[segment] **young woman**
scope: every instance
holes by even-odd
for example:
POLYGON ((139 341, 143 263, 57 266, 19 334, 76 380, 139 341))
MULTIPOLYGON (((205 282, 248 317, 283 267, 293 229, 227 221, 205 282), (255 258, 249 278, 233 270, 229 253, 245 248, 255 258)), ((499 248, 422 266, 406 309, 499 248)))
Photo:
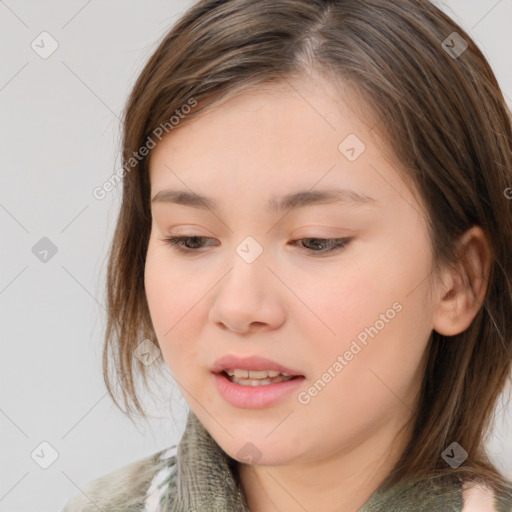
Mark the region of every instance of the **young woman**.
POLYGON ((498 399, 510 378, 512 359, 512 207, 512 132, 510 115, 493 72, 470 36, 428 0, 202 0, 193 5, 170 31, 140 74, 127 105, 124 122, 123 199, 108 265, 108 321, 104 357, 105 381, 114 401, 123 409, 114 389, 117 378, 126 414, 145 413, 137 391, 137 375, 146 382, 149 370, 168 367, 191 408, 181 443, 95 480, 69 501, 64 512, 94 510, 295 512, 300 511, 512 511, 512 485, 492 463, 484 447, 498 399), (157 344, 163 357, 154 359, 157 344))

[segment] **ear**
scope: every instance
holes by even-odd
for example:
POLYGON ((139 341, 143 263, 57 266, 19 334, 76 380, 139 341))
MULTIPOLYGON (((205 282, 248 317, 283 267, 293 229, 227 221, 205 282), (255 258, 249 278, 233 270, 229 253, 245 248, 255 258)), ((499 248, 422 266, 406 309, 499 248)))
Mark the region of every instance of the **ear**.
POLYGON ((435 294, 436 301, 434 305, 433 328, 440 334, 447 336, 457 335, 468 328, 481 307, 487 290, 492 258, 492 253, 487 236, 479 226, 473 226, 461 236, 459 242, 460 246, 459 259, 455 267, 443 271, 440 276, 439 285, 435 294))

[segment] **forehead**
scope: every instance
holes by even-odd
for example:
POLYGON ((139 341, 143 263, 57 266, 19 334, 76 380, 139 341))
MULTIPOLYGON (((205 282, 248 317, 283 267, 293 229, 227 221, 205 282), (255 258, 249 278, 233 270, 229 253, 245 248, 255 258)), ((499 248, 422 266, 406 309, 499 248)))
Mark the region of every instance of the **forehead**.
MULTIPOLYGON (((201 146, 212 146, 214 141, 219 140, 243 141, 248 142, 256 136, 261 139, 267 134, 267 139, 276 140, 276 131, 284 137, 279 137, 281 144, 283 138, 292 136, 297 143, 303 139, 316 140, 326 134, 346 129, 361 133, 375 121, 375 115, 369 108, 357 91, 338 81, 336 85, 325 77, 308 75, 301 79, 289 78, 271 83, 266 83, 233 93, 189 122, 186 118, 164 138, 173 139, 176 144, 195 136, 202 137, 208 131, 212 142, 202 141, 201 146), (245 130, 239 130, 241 125, 245 126, 245 130)), ((204 98, 199 104, 208 103, 204 98)))
POLYGON ((167 134, 151 153, 150 166, 151 198, 163 187, 201 194, 235 198, 244 193, 248 200, 251 195, 283 195, 298 190, 329 187, 351 189, 369 197, 378 186, 382 195, 382 175, 394 182, 397 177, 381 150, 389 150, 369 123, 373 120, 362 113, 368 111, 367 106, 361 104, 362 99, 347 88, 336 89, 330 81, 311 77, 300 81, 288 80, 273 84, 267 84, 256 90, 244 91, 229 98, 218 106, 183 124, 167 134), (375 169, 380 169, 380 179, 376 174, 375 169))

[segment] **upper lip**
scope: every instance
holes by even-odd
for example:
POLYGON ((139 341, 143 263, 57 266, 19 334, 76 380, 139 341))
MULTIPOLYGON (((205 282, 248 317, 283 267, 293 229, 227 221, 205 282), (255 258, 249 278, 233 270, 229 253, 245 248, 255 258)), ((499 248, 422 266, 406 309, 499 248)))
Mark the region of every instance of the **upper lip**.
POLYGON ((226 355, 216 360, 211 369, 213 373, 220 373, 227 369, 231 370, 238 369, 259 371, 257 370, 274 370, 294 376, 301 376, 302 374, 297 370, 285 366, 276 362, 260 356, 254 355, 246 357, 241 357, 234 355, 226 355))

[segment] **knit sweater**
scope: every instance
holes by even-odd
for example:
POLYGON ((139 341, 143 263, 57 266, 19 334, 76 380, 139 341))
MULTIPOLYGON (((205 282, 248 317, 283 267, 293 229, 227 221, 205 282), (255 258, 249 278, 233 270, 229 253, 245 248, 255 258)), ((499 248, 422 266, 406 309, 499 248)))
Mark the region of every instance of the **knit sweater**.
MULTIPOLYGON (((91 482, 69 499, 61 512, 128 512, 249 512, 237 473, 237 462, 226 454, 209 434, 191 410, 185 430, 179 444, 127 465, 91 482)), ((380 485, 358 512, 462 512, 464 503, 461 483, 458 479, 445 476, 399 483, 393 486, 380 485)), ((512 512, 512 492, 494 495, 493 502, 495 512, 512 512)), ((470 509, 481 512, 479 508, 470 509)))

